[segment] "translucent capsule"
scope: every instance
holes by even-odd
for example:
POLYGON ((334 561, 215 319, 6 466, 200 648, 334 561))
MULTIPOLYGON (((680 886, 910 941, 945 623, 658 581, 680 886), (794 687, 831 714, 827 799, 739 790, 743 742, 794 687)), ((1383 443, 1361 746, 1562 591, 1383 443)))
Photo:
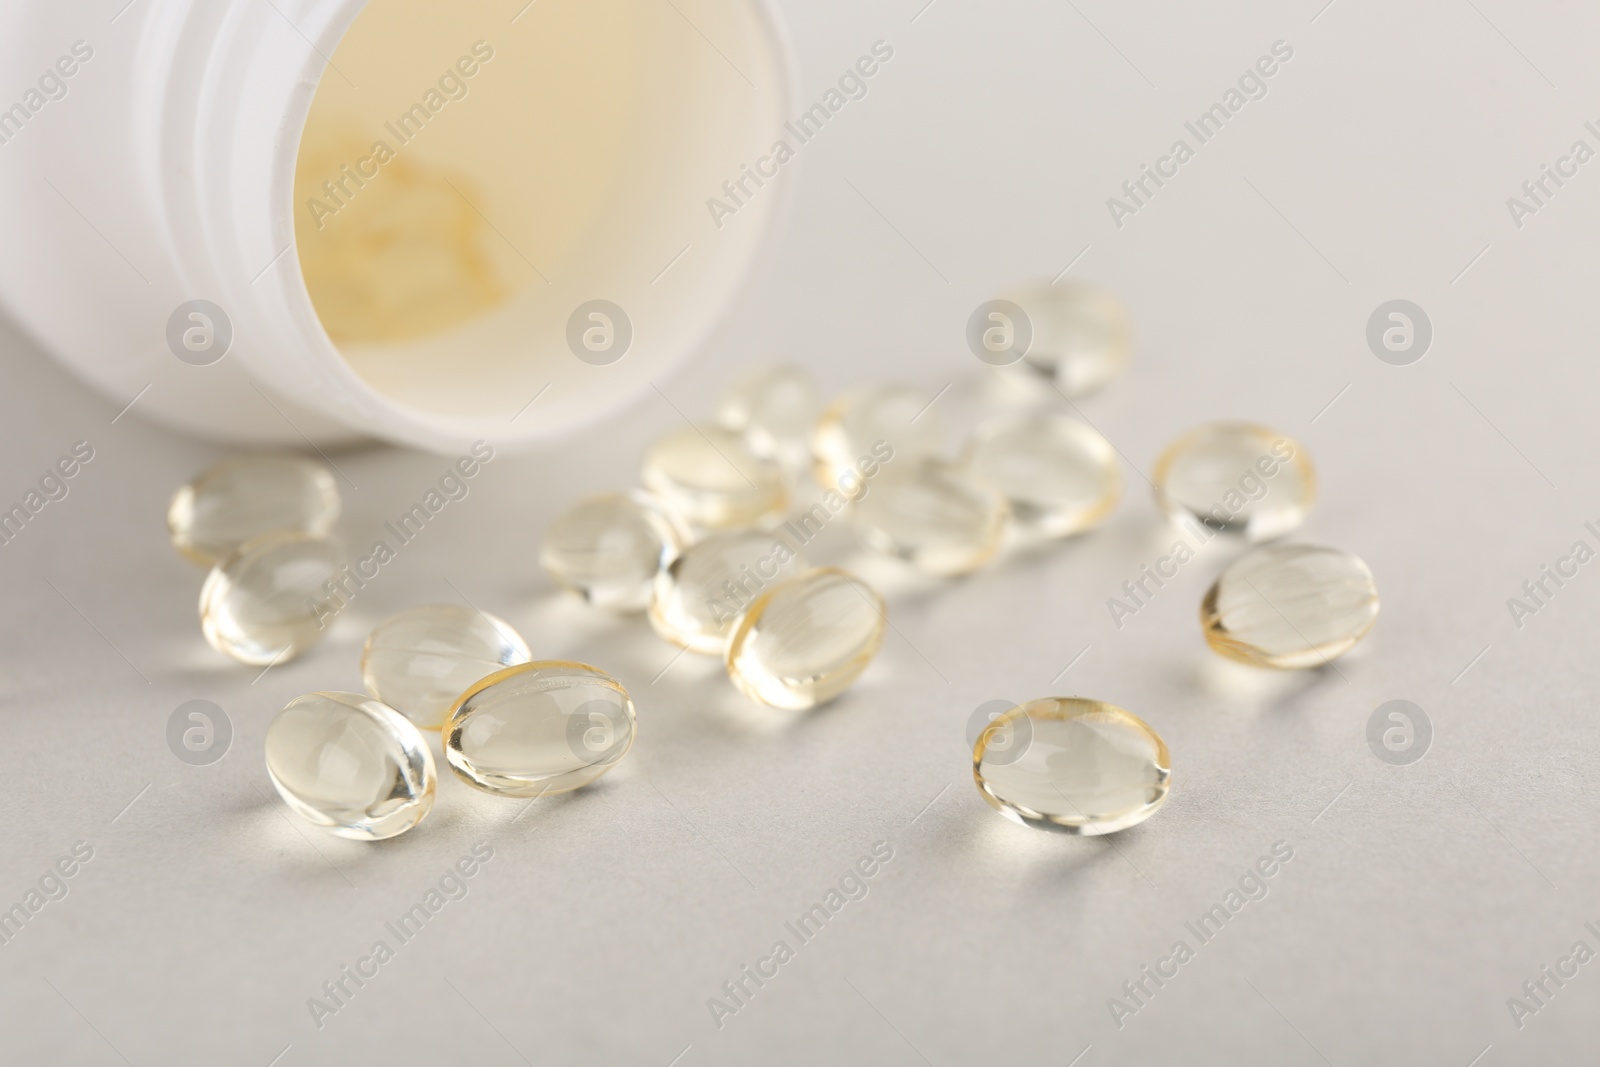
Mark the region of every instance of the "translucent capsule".
POLYGON ((1201 622, 1209 645, 1224 656, 1257 666, 1294 669, 1320 666, 1348 651, 1374 627, 1380 602, 1372 573, 1361 559, 1345 550, 1294 544, 1258 547, 1228 567, 1207 592, 1201 608, 1201 622))
POLYGON ((872 549, 904 559, 932 575, 951 576, 972 572, 990 559, 1001 545, 1009 512, 1005 497, 961 467, 941 460, 925 459, 918 463, 885 471, 853 506, 854 525, 862 542, 872 549))
POLYGON ((967 444, 962 460, 971 472, 1007 498, 1016 526, 1027 535, 1046 538, 1063 537, 1094 527, 1110 513, 1122 493, 1115 452, 1103 436, 1083 422, 1055 413, 1042 412, 996 418, 979 427, 967 444))
POLYGON ((382 702, 363 695, 321 691, 299 697, 282 709, 267 727, 265 742, 266 765, 272 782, 293 812, 339 836, 360 840, 379 840, 393 837, 416 826, 432 809, 436 787, 435 763, 421 733, 410 721, 382 702))
POLYGON ((820 403, 816 387, 807 373, 793 366, 781 365, 757 372, 739 381, 724 396, 718 409, 718 420, 721 425, 743 434, 756 454, 777 458, 791 467, 803 463, 809 448, 809 438, 817 419, 820 403))
POLYGON ((1262 426, 1238 421, 1205 424, 1172 443, 1158 459, 1153 476, 1158 503, 1174 522, 1199 521, 1214 530, 1242 533, 1250 541, 1270 540, 1297 529, 1316 498, 1316 478, 1306 449, 1292 438, 1262 426))
POLYGON ((773 534, 754 531, 737 531, 710 536, 689 548, 658 575, 648 617, 659 636, 693 651, 722 655, 737 618, 766 588, 808 569, 804 558, 786 539, 773 534))
POLYGON ((857 494, 853 481, 872 477, 878 466, 892 460, 905 465, 938 453, 943 448, 943 424, 933 396, 909 386, 890 384, 858 387, 838 397, 821 413, 812 437, 813 471, 815 480, 825 488, 838 489, 849 497, 857 494))
POLYGON ((570 661, 538 661, 502 670, 479 681, 460 697, 444 728, 444 753, 449 766, 465 783, 494 794, 511 797, 532 797, 574 790, 593 781, 615 766, 629 751, 636 733, 635 708, 622 684, 597 668, 570 661))
POLYGON ((296 533, 271 533, 245 543, 239 551, 214 567, 203 585, 198 605, 202 632, 210 646, 246 664, 263 665, 287 662, 319 641, 325 634, 328 622, 341 605, 334 582, 341 576, 342 565, 336 547, 324 539, 296 533))
POLYGON ((1164 742, 1146 723, 1121 708, 1098 701, 1075 698, 1041 698, 997 716, 981 733, 973 752, 975 783, 986 801, 1004 816, 1022 825, 1080 835, 1103 835, 1126 829, 1148 819, 1167 798, 1170 782, 1170 757, 1164 742))
POLYGON ((588 496, 557 518, 548 530, 541 551, 541 563, 558 582, 580 594, 594 606, 620 612, 644 611, 650 600, 652 583, 659 569, 677 554, 683 541, 683 533, 643 495, 608 492, 588 496))
POLYGON ((720 529, 747 527, 781 515, 789 500, 788 482, 779 463, 756 453, 740 433, 718 426, 685 426, 657 440, 645 453, 641 474, 643 484, 678 518, 699 528, 720 529))
POLYGON ((1009 299, 1023 309, 1033 336, 1025 357, 1026 366, 1052 380, 1057 390, 1070 399, 1098 390, 1122 371, 1129 357, 1131 334, 1127 309, 1118 299, 1095 287, 1068 281, 1052 285, 1043 284, 1012 294, 1009 299))
POLYGON ((292 531, 319 537, 329 534, 340 514, 341 503, 337 485, 328 470, 316 462, 294 455, 264 454, 243 456, 217 464, 178 490, 169 506, 167 518, 171 541, 177 550, 191 561, 209 566, 232 554, 247 540, 269 532, 292 531))
POLYGON ((760 596, 737 623, 729 642, 725 661, 730 678, 738 689, 753 700, 780 708, 802 711, 836 698, 862 674, 881 646, 887 624, 883 598, 861 579, 836 568, 818 568, 778 584, 760 596))
POLYGON ((457 605, 428 605, 409 609, 387 619, 372 631, 364 646, 361 662, 362 679, 368 691, 424 729, 439 729, 457 698, 471 685, 487 675, 533 658, 523 638, 508 624, 495 616, 457 605))

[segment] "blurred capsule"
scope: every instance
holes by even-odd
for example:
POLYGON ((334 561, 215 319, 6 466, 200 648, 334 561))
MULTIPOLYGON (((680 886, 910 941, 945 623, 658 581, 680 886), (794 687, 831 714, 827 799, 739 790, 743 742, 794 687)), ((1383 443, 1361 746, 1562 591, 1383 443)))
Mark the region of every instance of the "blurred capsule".
POLYGON ((642 612, 649 603, 653 581, 659 569, 678 554, 684 534, 642 494, 607 492, 587 496, 552 522, 539 553, 542 565, 559 583, 579 593, 594 606, 620 612, 642 612))
POLYGON ((1022 366, 1052 382, 1055 389, 1071 400, 1100 389, 1121 372, 1130 356, 1131 334, 1128 312, 1119 299, 1096 287, 1066 280, 1055 284, 1043 283, 1008 294, 1006 298, 1023 310, 1032 337, 1022 366))
POLYGON ((525 640, 507 623, 492 615, 459 605, 424 605, 400 612, 379 624, 366 639, 361 660, 361 674, 369 692, 423 728, 439 729, 457 698, 471 685, 491 673, 532 659, 525 640))
POLYGON ((780 517, 789 500, 788 482, 778 461, 758 455, 739 432, 716 426, 684 426, 663 436, 647 449, 640 472, 643 484, 681 521, 705 529, 729 529, 753 526, 780 517))
POLYGON ((1288 534, 1300 525, 1316 499, 1316 478, 1306 448, 1286 435, 1263 426, 1242 422, 1216 422, 1202 425, 1171 444, 1158 459, 1152 476, 1158 503, 1174 522, 1196 521, 1216 531, 1240 533, 1250 541, 1268 540, 1288 534))
POLYGON ((817 390, 809 375, 797 367, 782 365, 756 372, 740 380, 724 396, 718 409, 718 422, 725 427, 744 434, 752 449, 759 455, 776 458, 792 470, 802 467, 808 455, 810 438, 821 407, 817 390))
POLYGON ((1010 510, 1003 496, 962 467, 941 460, 925 459, 918 463, 885 471, 852 507, 855 530, 865 546, 907 561, 932 575, 949 576, 966 574, 985 564, 1001 546, 1010 510))
POLYGON ((765 589, 807 569, 805 559, 786 539, 767 532, 737 531, 712 535, 687 549, 657 575, 648 618, 661 637, 692 651, 710 654, 723 654, 736 620, 765 589))
POLYGON ((1042 412, 996 418, 980 426, 968 442, 962 458, 969 471, 1008 498, 1016 528, 1030 536, 1048 538, 1064 537, 1092 528, 1108 516, 1122 493, 1115 452, 1103 436, 1083 422, 1056 413, 1042 412))
POLYGON ((285 531, 323 537, 331 531, 341 511, 340 494, 332 474, 322 465, 300 456, 279 454, 244 455, 212 466, 177 491, 169 506, 167 519, 172 545, 191 561, 209 566, 234 553, 246 541, 266 533, 285 531))
POLYGON ((813 469, 815 480, 825 488, 840 490, 851 497, 849 478, 861 474, 864 466, 891 460, 903 465, 937 454, 943 446, 943 424, 933 396, 912 387, 896 384, 859 386, 835 399, 821 414, 812 437, 813 469))
POLYGON ((1256 548, 1224 570, 1203 599, 1201 619, 1207 642, 1220 654, 1256 666, 1299 669, 1319 667, 1353 648, 1374 626, 1379 609, 1379 598, 1372 572, 1360 558, 1343 550, 1299 544, 1280 544, 1256 548))

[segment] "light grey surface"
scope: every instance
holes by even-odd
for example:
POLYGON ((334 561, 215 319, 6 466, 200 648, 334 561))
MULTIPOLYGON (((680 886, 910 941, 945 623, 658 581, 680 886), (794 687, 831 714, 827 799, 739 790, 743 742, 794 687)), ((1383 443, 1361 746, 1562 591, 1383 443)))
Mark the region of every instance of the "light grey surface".
MULTIPOLYGON (((10 906, 80 839, 94 856, 0 953, 0 1059, 10 1063, 881 1063, 1528 1064, 1592 1059, 1600 967, 1591 961, 1518 1029, 1506 1001, 1581 940, 1600 950, 1592 754, 1600 578, 1589 563, 1518 630, 1505 601, 1599 522, 1592 259, 1600 216, 1600 162, 1590 163, 1519 230, 1504 202, 1597 119, 1599 14, 1573 5, 1507 3, 1132 5, 902 3, 788 5, 810 99, 881 37, 896 58, 804 154, 791 224, 702 359, 659 387, 678 409, 702 416, 735 371, 779 356, 805 361, 830 390, 871 375, 942 389, 954 445, 988 373, 961 345, 967 314, 1001 286, 1062 271, 1118 290, 1137 316, 1137 357, 1124 376, 1081 408, 1124 455, 1127 499, 1098 533, 958 582, 918 582, 879 562, 896 628, 867 677, 834 707, 794 720, 736 698, 712 661, 673 656, 642 621, 599 618, 556 594, 535 561, 541 529, 581 492, 631 484, 641 446, 681 418, 655 391, 617 420, 530 458, 501 457, 363 592, 323 647, 265 674, 224 661, 201 642, 193 610, 201 576, 167 547, 162 516, 170 491, 225 450, 176 438, 92 395, 1 326, 0 497, 8 505, 79 438, 96 457, 0 556, 4 595, 2 904, 10 906), (357 652, 367 627, 402 606, 463 599, 512 621, 539 652, 606 665, 636 694, 642 731, 633 755, 598 787, 530 807, 476 795, 446 774, 436 812, 417 832, 378 848, 336 840, 291 820, 263 773, 261 739, 271 713, 302 691, 358 687, 357 652), (1218 662, 1200 639, 1195 606, 1233 548, 1211 547, 1119 631, 1104 602, 1172 541, 1142 478, 1167 439, 1213 417, 1250 417, 1294 434, 1312 450, 1323 488, 1303 538, 1355 550, 1376 572, 1385 607, 1374 634, 1335 670, 1268 677, 1218 662), (974 706, 1055 693, 1090 694, 1142 714, 1172 747, 1175 791, 1152 822, 1104 841, 1050 837, 1003 822, 974 791, 961 735, 974 706), (1122 229, 1105 202, 1281 38, 1294 59, 1122 229), (719 1031, 706 1006, 880 840, 894 849, 864 899, 849 904, 719 1031), (480 841, 494 858, 320 1030, 306 1003, 480 841), (185 766, 163 740, 172 709, 195 697, 217 701, 233 719, 233 749, 211 767, 185 766), (1423 706, 1436 729, 1431 752, 1410 767, 1380 763, 1364 738, 1374 708, 1401 697, 1423 706), (1368 313, 1396 297, 1425 307, 1436 335, 1423 361, 1391 367, 1365 347, 1368 313), (1295 856, 1208 945, 1185 930, 1280 840, 1295 856), (1198 952, 1119 1030, 1106 1003, 1181 938, 1198 952)), ((376 448, 332 456, 347 480, 345 535, 363 545, 443 474, 447 459, 376 448)), ((842 528, 825 556, 855 558, 842 528)))

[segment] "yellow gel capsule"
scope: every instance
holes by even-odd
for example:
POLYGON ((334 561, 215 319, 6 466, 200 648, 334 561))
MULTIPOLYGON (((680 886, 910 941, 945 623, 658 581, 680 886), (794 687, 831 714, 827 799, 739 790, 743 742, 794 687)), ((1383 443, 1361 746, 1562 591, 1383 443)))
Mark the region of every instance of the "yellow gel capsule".
POLYGON ((812 436, 813 476, 822 487, 840 491, 847 497, 856 497, 860 480, 878 464, 892 460, 904 466, 937 453, 943 447, 943 424, 933 396, 913 387, 894 384, 860 386, 839 396, 822 412, 812 436))
POLYGON ((1005 497, 961 467, 941 460, 926 459, 911 466, 887 470, 852 506, 854 526, 862 542, 874 550, 900 558, 933 575, 954 576, 969 573, 986 563, 1000 547, 1010 513, 1005 497))
POLYGON ((460 696, 443 729, 446 762, 461 780, 480 790, 505 797, 534 797, 570 791, 590 783, 614 767, 629 752, 637 731, 634 705, 622 684, 598 668, 572 661, 537 661, 505 669, 482 679, 460 696))
POLYGON ((725 662, 730 679, 741 692, 758 702, 789 710, 804 710, 836 698, 863 673, 881 646, 887 624, 883 598, 861 579, 837 568, 817 568, 774 586, 756 600, 738 622, 729 641, 725 662))
POLYGON ((457 605, 426 605, 402 611, 379 624, 366 639, 361 660, 362 679, 368 691, 424 729, 439 729, 460 694, 486 675, 532 659, 527 643, 509 624, 492 615, 457 605))
POLYGON ((1113 448, 1105 438, 1087 424, 1056 413, 1044 412, 997 418, 981 425, 969 440, 962 459, 971 473, 1004 495, 1009 502, 1015 526, 1030 537, 1061 538, 1090 529, 1109 515, 1121 495, 1121 480, 1113 448))
POLYGON ((418 728, 393 709, 375 699, 356 694, 321 692, 298 697, 281 710, 268 726, 265 739, 266 766, 274 786, 294 813, 338 836, 359 840, 379 840, 393 837, 416 826, 431 810, 436 790, 435 762, 418 728))
POLYGON ((552 522, 540 551, 541 564, 558 582, 578 593, 596 607, 624 613, 643 611, 650 601, 653 582, 660 568, 678 554, 684 535, 644 495, 607 492, 587 496, 552 522))
POLYGON ((1207 642, 1219 654, 1256 666, 1291 669, 1315 668, 1349 651, 1373 628, 1379 611, 1379 598, 1372 572, 1360 558, 1343 550, 1298 544, 1258 547, 1226 568, 1204 597, 1200 615, 1207 642))
POLYGON ((1077 835, 1102 835, 1124 830, 1145 820, 1166 801, 1170 785, 1170 757, 1165 743, 1145 722, 1117 706, 1080 698, 1043 698, 1016 707, 995 717, 978 737, 973 756, 974 779, 985 801, 1007 818, 1022 825, 1077 835))
POLYGON ((819 413, 820 403, 816 388, 810 376, 798 367, 781 365, 757 372, 737 382, 723 397, 718 409, 718 420, 721 425, 741 433, 757 454, 778 459, 790 468, 802 466, 808 453, 810 436, 819 413))
POLYGON ((1098 390, 1121 372, 1130 357, 1131 333, 1128 311, 1121 301, 1103 290, 1084 284, 1067 281, 1054 284, 1042 284, 1011 294, 1008 298, 1024 310, 1033 337, 1026 353, 1026 367, 1052 381, 1057 391, 1072 399, 1098 390))
POLYGON ((738 531, 712 535, 690 547, 657 575, 648 618, 658 635, 693 652, 722 655, 737 618, 766 588, 808 569, 804 557, 777 535, 755 531, 738 531))
POLYGON ((1316 499, 1316 477, 1305 447, 1286 435, 1260 425, 1241 422, 1217 422, 1200 426, 1169 446, 1158 459, 1152 476, 1158 504, 1174 522, 1197 521, 1216 531, 1241 533, 1250 541, 1270 540, 1287 534, 1299 526, 1316 499))
POLYGON ((179 489, 169 504, 167 520, 173 547, 191 561, 210 566, 235 552, 245 542, 260 535, 280 531, 298 532, 322 538, 331 531, 341 511, 340 495, 332 474, 322 465, 300 456, 273 454, 241 456, 213 466, 179 489))
POLYGON ((789 500, 788 482, 778 461, 758 455, 739 432, 716 426, 685 426, 662 437, 647 449, 640 474, 644 486, 658 497, 667 509, 683 521, 706 530, 749 527, 781 515, 789 500))
POLYGON ((271 533, 245 543, 238 552, 213 567, 202 588, 199 605, 202 633, 211 647, 244 663, 262 666, 286 662, 320 641, 337 602, 334 581, 340 576, 342 564, 337 549, 327 540, 297 533, 271 533))

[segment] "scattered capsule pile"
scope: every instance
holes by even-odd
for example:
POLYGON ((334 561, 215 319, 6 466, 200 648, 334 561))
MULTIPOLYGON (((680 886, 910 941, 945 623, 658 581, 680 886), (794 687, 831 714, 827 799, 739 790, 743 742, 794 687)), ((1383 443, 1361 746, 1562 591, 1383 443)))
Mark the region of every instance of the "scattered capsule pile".
MULTIPOLYGON (((645 616, 657 635, 689 652, 719 656, 735 689, 759 704, 799 712, 836 699, 868 669, 889 626, 885 598, 862 578, 837 567, 812 565, 806 547, 836 515, 844 515, 862 546, 943 578, 988 566, 1007 544, 1064 539, 1096 527, 1112 512, 1123 492, 1115 448, 1087 423, 1050 409, 1027 410, 981 422, 955 455, 946 455, 938 397, 901 383, 860 385, 824 406, 810 377, 794 367, 773 367, 735 384, 709 421, 672 430, 645 449, 637 490, 587 495, 554 520, 541 545, 540 562, 556 581, 599 610, 645 616)), ((343 837, 380 840, 414 827, 433 806, 437 770, 423 731, 440 730, 446 763, 464 783, 498 796, 533 797, 581 788, 625 757, 637 733, 635 706, 618 680, 584 663, 534 659, 528 643, 504 621, 470 608, 430 604, 393 615, 368 636, 360 667, 367 694, 312 693, 290 702, 268 728, 265 754, 270 777, 293 811, 343 837)), ((325 468, 300 456, 253 455, 219 464, 179 490, 168 511, 172 543, 185 557, 212 568, 200 595, 201 632, 214 648, 242 662, 267 667, 308 650, 327 630, 317 597, 344 562, 329 537, 341 509, 337 484, 325 468)), ((1035 700, 997 713, 980 730, 972 753, 974 779, 986 802, 1019 824, 1084 835, 1116 832, 1143 821, 1167 799, 1171 772, 1166 744, 1144 721, 1110 703, 1065 697, 1035 700)), ((1351 553, 1304 544, 1259 544, 1223 570, 1201 604, 1201 632, 1218 654, 1256 666, 1295 669, 1320 666, 1351 649, 1375 624, 1379 599, 1370 569, 1351 553)), ((1316 475, 1302 444, 1254 423, 1216 422, 1184 434, 1160 455, 1151 478, 1160 509, 1203 542, 1220 533, 1272 542, 1297 529, 1316 498, 1316 475)), ((1070 399, 1105 385, 1128 360, 1128 318, 1120 302, 1097 290, 1071 285, 1023 291, 1031 342, 1018 373, 1070 399)))
MULTIPOLYGON (((317 692, 298 697, 276 714, 265 735, 267 774, 293 812, 336 835, 358 840, 382 840, 420 824, 434 806, 437 766, 424 732, 440 732, 446 764, 464 783, 494 795, 521 798, 555 794, 580 787, 605 774, 628 753, 636 733, 635 707, 622 684, 596 667, 568 661, 535 660, 525 639, 503 619, 456 605, 425 605, 402 611, 379 624, 365 641, 359 670, 368 693, 317 692)), ((338 576, 343 557, 329 537, 341 509, 337 486, 327 469, 297 456, 259 455, 224 462, 177 491, 168 513, 173 545, 186 557, 212 566, 199 600, 202 631, 211 646, 244 663, 266 666, 290 660, 320 640, 327 627, 318 606, 326 583, 338 576)))
POLYGON ((1053 411, 996 418, 979 426, 956 458, 943 457, 944 431, 934 397, 905 384, 870 384, 848 391, 823 408, 809 377, 794 367, 775 367, 738 383, 719 405, 717 422, 674 429, 645 450, 638 490, 600 493, 582 499, 552 523, 540 557, 552 576, 595 606, 621 613, 645 611, 656 634, 688 651, 721 657, 734 687, 757 702, 785 709, 803 710, 837 697, 864 671, 881 644, 888 623, 883 597, 863 579, 838 568, 812 567, 804 546, 843 511, 862 545, 936 576, 966 575, 993 560, 1008 535, 1028 540, 1066 537, 1090 529, 1110 513, 1122 491, 1113 448, 1091 427, 1053 411), (808 507, 805 473, 815 482, 808 507))
MULTIPOLYGON (((888 620, 883 599, 864 579, 838 568, 810 566, 804 547, 806 532, 786 517, 797 494, 796 475, 813 462, 809 438, 827 442, 830 451, 813 468, 839 510, 850 500, 858 510, 872 495, 863 490, 896 454, 880 432, 892 432, 882 411, 838 403, 818 421, 816 391, 806 374, 790 366, 762 371, 735 386, 722 401, 716 422, 677 428, 646 448, 641 468, 642 491, 590 495, 554 521, 540 556, 550 575, 594 605, 623 613, 645 611, 655 633, 688 651, 722 657, 733 686, 758 703, 791 710, 805 710, 837 697, 864 672, 882 643, 888 620)), ((874 390, 859 400, 868 407, 887 394, 894 418, 910 422, 927 400, 914 391, 874 390)), ((816 516, 796 516, 820 529, 832 513, 822 503, 816 516)))

